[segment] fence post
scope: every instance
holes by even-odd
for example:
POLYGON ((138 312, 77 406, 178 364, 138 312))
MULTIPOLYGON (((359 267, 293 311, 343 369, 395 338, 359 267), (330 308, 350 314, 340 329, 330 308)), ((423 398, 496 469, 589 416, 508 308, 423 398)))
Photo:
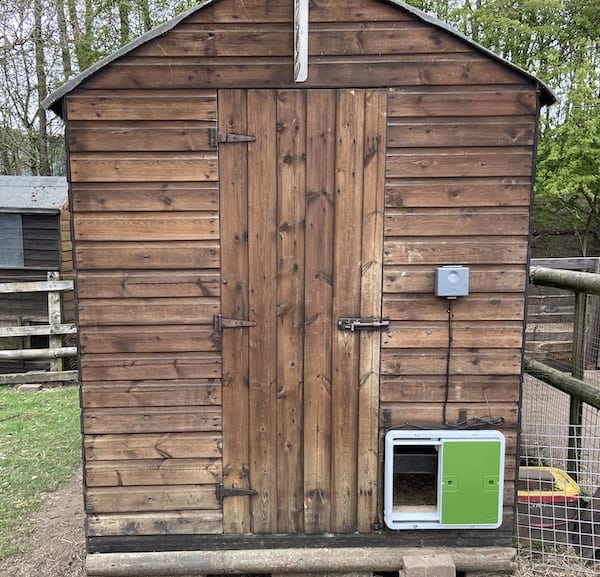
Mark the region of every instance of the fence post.
MULTIPOLYGON (((48 314, 49 324, 51 328, 56 325, 60 325, 62 321, 61 300, 60 291, 48 291, 48 314)), ((62 345, 62 335, 56 334, 51 331, 49 338, 49 349, 60 348, 62 345)), ((59 372, 63 370, 63 358, 52 358, 50 361, 50 372, 59 372)), ((47 272, 47 281, 59 281, 59 272, 47 272)))
MULTIPOLYGON (((575 308, 574 313, 573 336, 571 371, 573 377, 583 381, 585 376, 585 331, 586 315, 587 293, 579 291, 575 291, 575 308)), ((578 481, 580 469, 581 438, 582 416, 582 401, 572 396, 570 398, 569 421, 569 436, 568 463, 569 469, 575 481, 578 481)))

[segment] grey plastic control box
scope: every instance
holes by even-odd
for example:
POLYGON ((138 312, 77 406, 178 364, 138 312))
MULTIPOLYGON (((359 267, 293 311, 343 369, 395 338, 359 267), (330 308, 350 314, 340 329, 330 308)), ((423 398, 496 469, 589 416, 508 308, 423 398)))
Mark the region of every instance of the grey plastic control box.
POLYGON ((469 293, 469 268, 464 266, 454 265, 449 265, 436 268, 435 285, 435 292, 436 296, 450 298, 454 298, 462 296, 467 296, 469 293))

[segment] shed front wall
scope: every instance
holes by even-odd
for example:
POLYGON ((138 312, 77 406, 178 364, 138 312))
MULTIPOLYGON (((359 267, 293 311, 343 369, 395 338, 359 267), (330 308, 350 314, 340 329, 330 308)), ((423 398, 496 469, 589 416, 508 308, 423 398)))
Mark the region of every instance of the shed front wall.
MULTIPOLYGON (((447 411, 448 422, 503 419, 507 441, 505 523, 499 531, 460 532, 461 543, 511 544, 519 386, 537 93, 530 81, 442 30, 428 26, 398 8, 379 1, 311 1, 309 81, 294 86, 291 53, 291 2, 222 0, 204 8, 169 32, 105 67, 65 98, 80 338, 88 543, 92 552, 159 542, 161 547, 194 545, 200 537, 228 532, 216 488, 232 474, 222 434, 233 414, 223 405, 229 374, 224 372, 226 339, 256 339, 257 327, 236 329, 237 338, 214 332, 213 316, 225 312, 224 264, 236 246, 221 218, 223 207, 230 206, 234 176, 223 175, 224 154, 239 146, 250 155, 256 142, 211 145, 208 129, 222 129, 218 122, 222 88, 237 88, 243 97, 266 90, 295 90, 311 98, 314 90, 385 88, 385 178, 377 185, 384 196, 381 298, 382 315, 391 318, 390 330, 381 334, 380 369, 372 444, 389 428, 407 424, 438 429, 442 424, 447 348, 447 302, 432 295, 435 267, 455 263, 471 268, 471 295, 455 302, 453 347, 447 411)), ((305 157, 299 156, 307 191, 298 226, 307 231, 311 194, 332 191, 312 189, 305 157)), ((376 535, 382 513, 379 496, 375 498, 375 510, 357 528, 376 535)), ((381 491, 380 450, 366 470, 381 491)), ((402 532, 383 536, 406 543, 422 539, 420 533, 402 532)), ((305 438, 315 425, 307 411, 297 425, 305 438)), ((309 380, 298 380, 303 404, 314 395, 309 380)), ((348 498, 357 503, 362 472, 358 470, 348 498)), ((455 532, 427 533, 429 541, 447 542, 455 532)), ((309 461, 297 468, 305 491, 309 461)), ((298 408, 290 404, 277 417, 281 422, 298 408)), ((332 311, 324 331, 338 331, 332 311)), ((359 435, 359 422, 354 419, 344 425, 359 435)), ((283 149, 273 162, 286 167, 283 149)), ((257 163, 249 162, 245 169, 256 175, 257 163)), ((316 232, 328 243, 327 226, 316 232)), ((237 497, 236 502, 249 502, 257 496, 237 497)), ((356 531, 355 523, 334 532, 356 531)), ((281 531, 309 532, 289 525, 281 531)), ((310 318, 307 304, 300 323, 310 318)))

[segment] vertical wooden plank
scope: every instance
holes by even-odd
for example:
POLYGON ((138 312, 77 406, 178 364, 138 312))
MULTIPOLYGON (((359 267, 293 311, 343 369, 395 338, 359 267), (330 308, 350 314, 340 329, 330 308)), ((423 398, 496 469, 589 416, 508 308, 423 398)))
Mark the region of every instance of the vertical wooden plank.
POLYGON ((305 149, 306 93, 302 91, 280 91, 278 95, 278 166, 278 188, 279 194, 277 227, 278 233, 278 284, 277 301, 278 305, 277 392, 278 407, 277 414, 278 438, 277 446, 278 456, 277 483, 278 531, 294 533, 303 532, 303 469, 302 465, 303 389, 304 259, 305 179, 305 149))
MULTIPOLYGON (((60 291, 48 291, 48 317, 50 326, 61 324, 62 316, 60 291)), ((54 359, 50 359, 50 372, 59 372, 63 370, 63 358, 56 358, 54 359)), ((49 349, 60 348, 62 345, 62 335, 49 335, 49 349)), ((59 272, 47 272, 47 281, 57 281, 60 277, 59 272)))
MULTIPOLYGON (((248 178, 247 155, 247 143, 225 144, 219 148, 221 232, 221 246, 222 254, 221 273, 222 291, 221 295, 222 313, 225 317, 248 319, 248 263, 247 182, 248 178)), ((248 488, 249 453, 248 434, 248 328, 224 330, 222 334, 223 392, 223 485, 229 488, 248 488)), ((247 96, 244 90, 219 91, 219 131, 247 133, 247 96)), ((249 532, 250 528, 249 496, 233 496, 223 500, 224 532, 229 533, 249 532)))
MULTIPOLYGON (((363 131, 364 125, 364 91, 345 90, 337 93, 336 145, 335 218, 333 309, 334 319, 343 316, 358 316, 360 309, 361 236, 362 220, 362 198, 364 147, 363 131)), ((332 407, 332 532, 350 532, 356 530, 357 512, 357 474, 356 470, 358 431, 358 366, 359 338, 357 333, 335 330, 332 341, 332 407)))
POLYGON ((277 215, 276 142, 276 91, 248 91, 248 132, 256 137, 256 142, 248 146, 249 246, 249 300, 250 318, 256 322, 256 326, 250 330, 249 353, 249 400, 251 485, 258 495, 251 500, 252 533, 275 533, 277 525, 276 479, 277 467, 276 459, 277 423, 276 407, 277 347, 277 283, 277 242, 275 226, 277 215))
POLYGON ((305 533, 325 533, 330 531, 331 475, 331 363, 332 309, 333 246, 334 214, 333 210, 335 145, 335 91, 308 91, 307 104, 307 184, 305 262, 305 288, 304 403, 304 485, 305 533))
MULTIPOLYGON (((375 90, 366 92, 365 107, 363 197, 363 205, 361 301, 360 314, 366 317, 377 317, 381 316, 382 296, 385 160, 387 91, 375 90)), ((358 531, 372 532, 376 523, 380 522, 377 504, 378 493, 378 423, 381 333, 377 331, 363 331, 360 335, 358 438, 358 531)))

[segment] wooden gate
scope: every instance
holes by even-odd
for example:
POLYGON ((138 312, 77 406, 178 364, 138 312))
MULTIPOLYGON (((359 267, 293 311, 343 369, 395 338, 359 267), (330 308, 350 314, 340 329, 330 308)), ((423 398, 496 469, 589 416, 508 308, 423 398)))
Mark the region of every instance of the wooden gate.
POLYGON ((309 533, 371 531, 377 519, 379 352, 380 332, 338 330, 339 317, 380 317, 381 301, 386 105, 385 90, 220 90, 218 95, 221 226, 223 390, 224 532, 283 533, 309 533))

